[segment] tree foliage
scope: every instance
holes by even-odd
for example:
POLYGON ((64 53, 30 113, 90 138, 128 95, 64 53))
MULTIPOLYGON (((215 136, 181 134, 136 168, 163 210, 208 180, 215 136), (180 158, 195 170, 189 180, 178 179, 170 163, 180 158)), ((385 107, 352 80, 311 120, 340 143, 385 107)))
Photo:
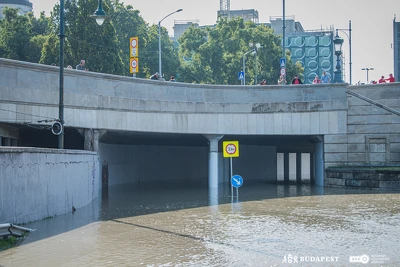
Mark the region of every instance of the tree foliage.
POLYGON ((3 9, 4 19, 0 19, 0 57, 24 61, 28 61, 29 57, 29 41, 32 35, 31 30, 31 24, 30 24, 27 16, 22 16, 18 15, 17 9, 6 8, 3 9))
MULTIPOLYGON (((243 57, 245 61, 246 84, 254 84, 256 75, 259 80, 266 79, 268 84, 276 84, 279 77, 279 60, 282 53, 281 38, 273 33, 271 28, 249 22, 245 22, 240 18, 230 19, 221 19, 215 27, 201 28, 190 27, 179 39, 177 43, 171 40, 166 29, 161 26, 160 37, 158 25, 148 25, 141 16, 139 11, 130 5, 126 6, 119 0, 103 0, 103 7, 108 16, 102 27, 96 24, 95 19, 91 16, 97 7, 97 1, 77 0, 65 0, 65 29, 64 66, 70 65, 75 67, 81 59, 86 59, 86 66, 90 71, 129 76, 129 58, 130 38, 137 36, 139 40, 139 72, 136 77, 146 78, 159 70, 159 36, 161 41, 162 72, 166 80, 172 75, 182 82, 216 84, 240 84, 237 75, 243 68, 243 57), (260 43, 262 47, 258 49, 256 54, 250 53, 255 47, 249 47, 249 42, 260 43)), ((60 45, 59 29, 60 23, 60 5, 56 4, 48 18, 43 11, 37 19, 32 13, 22 16, 18 15, 17 9, 5 8, 4 12, 5 18, 0 20, 0 57, 46 64, 59 63, 60 45)), ((303 72, 301 65, 291 63, 289 50, 287 53, 287 77, 303 72)))
MULTIPOLYGON (((179 39, 180 47, 180 59, 181 65, 180 74, 180 78, 186 82, 191 82, 213 84, 240 84, 238 77, 238 72, 243 70, 243 56, 245 61, 246 84, 254 84, 256 72, 258 79, 256 80, 266 79, 267 84, 276 84, 280 74, 280 69, 279 60, 282 54, 281 40, 279 36, 276 36, 271 28, 261 25, 257 25, 251 22, 244 22, 242 18, 236 18, 231 20, 221 19, 218 23, 215 28, 196 28, 192 27, 183 34, 179 39), (250 48, 249 43, 259 43, 261 46, 256 53, 249 53, 244 57, 245 53, 254 50, 254 46, 250 48)), ((290 62, 290 53, 287 58, 287 65, 288 75, 293 75, 294 72, 299 73, 303 72, 300 65, 295 66, 290 62)))

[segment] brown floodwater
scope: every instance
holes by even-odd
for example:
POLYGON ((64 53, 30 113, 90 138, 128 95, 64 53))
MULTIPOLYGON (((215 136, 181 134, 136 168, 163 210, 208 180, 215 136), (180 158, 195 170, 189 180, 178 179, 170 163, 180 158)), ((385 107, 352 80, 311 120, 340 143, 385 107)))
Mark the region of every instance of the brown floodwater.
POLYGON ((204 186, 165 185, 128 185, 111 187, 94 203, 75 212, 25 225, 37 229, 16 247, 0 252, 0 266, 8 267, 13 266, 366 266, 362 263, 374 266, 400 266, 400 194, 394 192, 360 191, 303 186, 292 186, 257 184, 245 186, 239 189, 239 198, 231 198, 229 186, 224 186, 217 192, 210 192, 204 186))

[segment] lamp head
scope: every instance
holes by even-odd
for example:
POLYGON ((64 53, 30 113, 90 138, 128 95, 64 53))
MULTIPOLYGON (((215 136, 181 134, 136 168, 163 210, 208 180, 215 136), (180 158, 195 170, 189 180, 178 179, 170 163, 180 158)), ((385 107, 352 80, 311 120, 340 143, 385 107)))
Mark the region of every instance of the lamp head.
POLYGON ((101 26, 103 24, 106 17, 106 14, 102 7, 102 0, 99 0, 99 4, 97 9, 92 16, 93 17, 96 19, 97 24, 101 26))
POLYGON ((336 35, 333 41, 334 45, 335 53, 337 55, 341 55, 342 53, 342 45, 344 41, 344 40, 337 35, 336 35))

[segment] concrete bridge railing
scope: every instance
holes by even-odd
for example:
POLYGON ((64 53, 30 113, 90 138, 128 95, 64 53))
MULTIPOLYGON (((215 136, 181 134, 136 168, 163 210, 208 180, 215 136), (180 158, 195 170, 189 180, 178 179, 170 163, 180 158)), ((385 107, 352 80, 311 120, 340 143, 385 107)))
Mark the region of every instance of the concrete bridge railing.
MULTIPOLYGON (((65 113, 64 117, 66 126, 78 128, 177 133, 220 134, 272 134, 304 135, 343 134, 347 132, 346 117, 347 107, 346 84, 287 86, 227 86, 162 82, 96 73, 65 69, 64 95, 65 113)), ((35 123, 39 120, 58 117, 59 85, 59 69, 55 67, 3 59, 0 59, 0 121, 13 123, 28 122, 35 123)))

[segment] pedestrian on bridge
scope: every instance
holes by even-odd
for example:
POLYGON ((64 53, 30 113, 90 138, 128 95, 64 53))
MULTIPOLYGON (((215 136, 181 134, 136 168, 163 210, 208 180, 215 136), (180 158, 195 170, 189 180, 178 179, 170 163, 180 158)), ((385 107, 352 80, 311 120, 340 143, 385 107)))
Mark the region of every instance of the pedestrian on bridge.
POLYGON ((297 76, 299 75, 295 75, 295 76, 292 81, 292 84, 303 84, 303 83, 299 77, 297 76))
POLYGON ((288 82, 284 79, 284 75, 280 75, 280 77, 278 81, 278 85, 284 85, 288 82))
POLYGON ((395 78, 394 78, 392 73, 390 73, 388 78, 384 79, 390 83, 395 82, 395 78))
POLYGON ((159 78, 159 74, 157 71, 155 74, 151 75, 150 79, 153 80, 158 80, 159 78))
POLYGON ((81 60, 80 62, 81 63, 76 66, 76 70, 86 70, 85 65, 85 60, 81 60))
POLYGON ((326 71, 323 71, 323 73, 321 77, 322 84, 323 83, 330 83, 330 78, 328 74, 327 75, 326 71))

